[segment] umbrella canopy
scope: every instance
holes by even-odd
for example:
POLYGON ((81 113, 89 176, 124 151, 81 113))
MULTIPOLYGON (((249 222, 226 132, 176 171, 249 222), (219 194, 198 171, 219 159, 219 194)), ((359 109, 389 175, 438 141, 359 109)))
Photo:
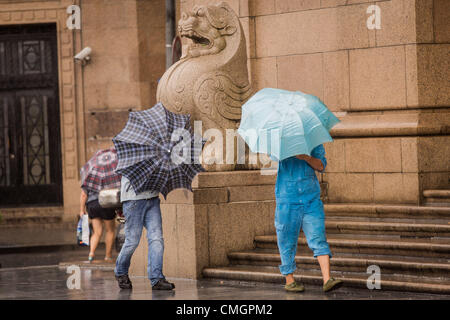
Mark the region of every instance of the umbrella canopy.
POLYGON ((324 143, 333 141, 329 133, 332 127, 341 121, 316 97, 300 92, 294 92, 277 89, 266 88, 255 94, 243 107, 242 120, 238 132, 247 143, 252 152, 268 154, 272 159, 280 161, 290 157, 302 154, 311 155, 311 151, 316 147, 324 143))
POLYGON ((100 150, 83 166, 80 173, 81 175, 82 187, 94 192, 99 192, 104 189, 120 188, 121 176, 115 172, 118 162, 117 152, 115 148, 109 148, 111 149, 100 150))
POLYGON ((123 131, 113 139, 118 153, 119 162, 117 168, 117 172, 128 178, 136 194, 146 191, 159 191, 166 197, 172 190, 182 188, 192 190, 191 186, 193 178, 200 172, 204 171, 198 159, 201 153, 204 143, 202 139, 193 135, 190 120, 190 115, 181 115, 170 112, 160 103, 152 108, 144 111, 130 113, 128 121, 123 131))

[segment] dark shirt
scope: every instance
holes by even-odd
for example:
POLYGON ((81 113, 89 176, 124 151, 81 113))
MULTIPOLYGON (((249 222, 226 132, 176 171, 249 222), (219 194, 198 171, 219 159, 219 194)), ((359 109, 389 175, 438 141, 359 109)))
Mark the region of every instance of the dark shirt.
POLYGON ((82 187, 82 188, 86 194, 87 194, 88 198, 86 202, 87 203, 98 200, 99 196, 99 194, 98 192, 94 192, 84 187, 82 187))

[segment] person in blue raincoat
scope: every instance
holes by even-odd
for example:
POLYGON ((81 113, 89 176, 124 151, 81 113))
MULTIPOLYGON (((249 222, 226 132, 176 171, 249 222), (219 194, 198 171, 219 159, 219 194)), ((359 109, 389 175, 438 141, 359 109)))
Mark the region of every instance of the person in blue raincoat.
POLYGON ((281 260, 280 271, 286 278, 285 290, 293 292, 303 292, 305 287, 295 281, 293 274, 296 269, 295 255, 296 255, 299 233, 302 228, 305 235, 308 245, 318 260, 322 273, 324 285, 323 290, 327 292, 342 286, 342 281, 330 277, 330 259, 332 255, 326 237, 324 208, 320 196, 321 191, 319 182, 314 171, 324 172, 327 162, 323 145, 320 145, 311 151, 311 156, 305 155, 300 155, 283 160, 279 162, 278 173, 275 190, 276 198, 275 226, 277 234, 277 239, 281 260))

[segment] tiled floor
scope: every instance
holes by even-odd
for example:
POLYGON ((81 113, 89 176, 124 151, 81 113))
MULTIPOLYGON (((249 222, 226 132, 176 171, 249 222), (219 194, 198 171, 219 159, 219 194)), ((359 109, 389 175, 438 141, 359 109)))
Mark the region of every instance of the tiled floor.
POLYGON ((406 299, 450 299, 450 296, 379 291, 372 291, 364 289, 357 289, 344 287, 332 293, 323 294, 320 287, 307 285, 304 293, 296 294, 283 292, 283 285, 258 283, 243 283, 227 281, 205 280, 197 281, 182 279, 168 279, 176 284, 176 290, 172 292, 152 291, 149 281, 145 278, 137 277, 132 278, 134 289, 130 291, 122 291, 118 288, 111 268, 104 269, 100 268, 81 268, 81 290, 68 289, 67 282, 69 276, 66 267, 39 267, 4 269, 0 269, 0 299, 106 299, 155 300, 243 300, 295 300, 318 299, 406 299))

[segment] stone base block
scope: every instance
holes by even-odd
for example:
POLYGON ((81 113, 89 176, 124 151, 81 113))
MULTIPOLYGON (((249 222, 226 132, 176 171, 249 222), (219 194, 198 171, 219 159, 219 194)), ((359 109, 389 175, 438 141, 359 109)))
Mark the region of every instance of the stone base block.
MULTIPOLYGON (((214 172, 200 174, 193 183, 193 193, 183 190, 177 190, 171 193, 166 200, 162 199, 161 205, 163 220, 163 230, 165 243, 164 274, 169 277, 189 278, 194 279, 200 278, 203 268, 228 264, 227 252, 252 249, 255 236, 275 234, 274 223, 275 202, 274 197, 274 185, 276 176, 267 176, 261 175, 260 171, 239 171, 235 172, 214 172)), ((147 276, 147 257, 148 247, 146 239, 146 235, 144 231, 140 244, 133 257, 129 274, 143 276, 147 276)))

